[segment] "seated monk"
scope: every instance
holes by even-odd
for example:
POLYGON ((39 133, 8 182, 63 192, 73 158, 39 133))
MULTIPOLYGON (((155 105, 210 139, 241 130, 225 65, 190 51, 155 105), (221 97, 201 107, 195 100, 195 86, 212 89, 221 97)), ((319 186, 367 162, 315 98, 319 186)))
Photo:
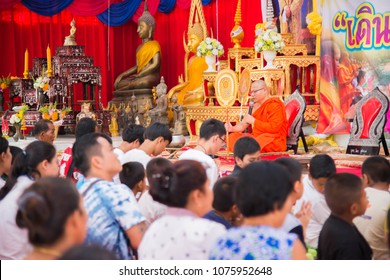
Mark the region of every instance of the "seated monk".
POLYGON ((145 9, 141 17, 139 18, 137 32, 142 40, 142 44, 137 48, 136 59, 137 64, 117 77, 114 84, 115 90, 122 91, 122 90, 141 89, 151 89, 159 83, 160 79, 161 52, 159 43, 153 39, 155 27, 155 21, 152 15, 147 11, 147 7, 145 2, 145 9))
POLYGON ((176 92, 179 105, 201 105, 204 99, 204 95, 202 85, 202 74, 208 67, 205 61, 205 58, 196 56, 198 45, 203 41, 204 37, 204 31, 202 25, 197 21, 188 31, 188 42, 187 47, 189 49, 185 50, 194 54, 188 61, 188 77, 187 81, 180 81, 179 79, 180 84, 174 87, 169 91, 168 96, 169 100, 176 92))
POLYGON ((279 152, 286 151, 287 121, 285 108, 283 103, 278 97, 269 97, 269 91, 263 79, 252 82, 251 91, 251 95, 254 102, 252 114, 246 114, 241 122, 233 126, 229 123, 225 123, 225 127, 228 132, 233 132, 229 134, 229 150, 233 151, 234 145, 238 138, 245 136, 252 136, 257 140, 261 148, 261 152, 279 152), (252 125, 252 133, 241 133, 250 125, 252 125))

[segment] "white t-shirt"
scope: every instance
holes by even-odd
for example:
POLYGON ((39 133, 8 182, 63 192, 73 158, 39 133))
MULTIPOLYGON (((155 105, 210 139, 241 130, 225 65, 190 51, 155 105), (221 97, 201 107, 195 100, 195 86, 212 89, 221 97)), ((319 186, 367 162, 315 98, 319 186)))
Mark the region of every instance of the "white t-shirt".
POLYGON ((210 182, 210 188, 214 188, 213 187, 218 178, 218 167, 214 160, 208 155, 201 151, 193 149, 189 149, 179 156, 179 160, 195 160, 199 162, 205 167, 208 178, 210 182))
POLYGON ((303 179, 304 192, 303 193, 302 198, 297 201, 294 207, 294 214, 300 210, 303 201, 310 201, 312 204, 312 216, 309 222, 306 230, 305 243, 310 246, 316 248, 318 247, 318 243, 319 235, 322 229, 323 225, 329 216, 331 212, 326 202, 324 194, 321 193, 316 190, 308 176, 309 175, 305 175, 303 179))
POLYGON ((369 204, 366 211, 364 217, 356 217, 353 221, 357 228, 367 241, 373 251, 373 259, 390 260, 390 254, 389 249, 385 241, 384 225, 387 213, 390 203, 390 192, 380 190, 370 187, 365 188, 369 204))
POLYGON ((124 156, 125 153, 120 149, 118 148, 116 148, 112 151, 118 156, 118 160, 119 159, 124 156))
POLYGON ((183 208, 168 208, 167 214, 154 222, 149 228, 143 238, 139 247, 138 252, 139 259, 144 260, 187 260, 208 259, 210 250, 218 238, 223 235, 226 231, 224 226, 215 222, 198 217, 188 210, 183 208))
POLYGON ((132 149, 124 154, 123 156, 119 157, 121 164, 122 165, 128 162, 140 162, 144 167, 146 169, 147 164, 151 159, 151 157, 142 150, 138 149, 132 149))
POLYGON ((17 210, 18 210, 17 201, 21 195, 34 181, 26 176, 19 176, 15 185, 2 201, 0 201, 0 260, 17 259, 23 259, 32 249, 32 248, 28 240, 28 233, 27 229, 22 229, 17 226, 15 221, 17 210))
POLYGON ((148 226, 156 220, 165 214, 167 209, 167 206, 158 202, 154 201, 148 190, 143 193, 142 194, 138 202, 140 209, 142 213, 146 219, 146 222, 147 226, 148 226))

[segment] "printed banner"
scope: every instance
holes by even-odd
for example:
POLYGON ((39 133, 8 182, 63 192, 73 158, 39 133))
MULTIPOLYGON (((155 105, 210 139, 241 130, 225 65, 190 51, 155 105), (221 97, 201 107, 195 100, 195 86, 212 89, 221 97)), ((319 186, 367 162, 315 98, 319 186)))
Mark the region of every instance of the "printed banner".
POLYGON ((356 103, 365 95, 379 85, 381 90, 389 97, 390 75, 390 6, 388 1, 378 0, 367 1, 353 0, 324 0, 322 8, 323 23, 322 21, 321 52, 320 105, 320 114, 316 132, 326 134, 336 134, 349 133, 350 127, 349 120, 354 118, 356 103))

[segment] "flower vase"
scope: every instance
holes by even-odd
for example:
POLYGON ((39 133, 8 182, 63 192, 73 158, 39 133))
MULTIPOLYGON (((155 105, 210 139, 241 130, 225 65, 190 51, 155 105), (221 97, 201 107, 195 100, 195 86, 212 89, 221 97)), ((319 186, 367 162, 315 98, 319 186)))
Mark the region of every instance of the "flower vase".
POLYGON ((216 72, 216 56, 214 55, 207 55, 206 57, 205 55, 205 59, 207 66, 208 64, 208 69, 204 71, 207 72, 216 72))
POLYGON ((55 139, 57 139, 59 128, 60 125, 58 124, 54 124, 55 132, 54 130, 55 139))
POLYGON ((273 65, 273 60, 275 59, 276 55, 276 51, 269 50, 265 50, 264 52, 263 50, 263 57, 264 59, 267 63, 265 67, 262 69, 274 69, 277 67, 273 65))
POLYGON ((21 125, 15 125, 14 123, 14 126, 16 130, 14 135, 13 136, 14 141, 16 142, 23 137, 21 131, 21 125))

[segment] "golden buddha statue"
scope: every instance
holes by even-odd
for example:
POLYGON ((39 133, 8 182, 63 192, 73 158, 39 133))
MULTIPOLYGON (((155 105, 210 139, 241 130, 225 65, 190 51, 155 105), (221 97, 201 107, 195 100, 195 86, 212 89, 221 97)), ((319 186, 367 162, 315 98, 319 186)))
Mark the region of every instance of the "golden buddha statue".
POLYGON ((202 105, 204 98, 204 93, 202 85, 202 74, 208 67, 205 61, 205 58, 196 56, 198 46, 207 36, 207 31, 202 8, 200 0, 192 1, 190 15, 188 33, 188 42, 186 45, 184 37, 183 39, 184 47, 186 52, 185 59, 185 78, 179 77, 179 84, 172 88, 168 93, 168 100, 171 100, 172 96, 176 94, 178 100, 178 104, 183 105, 202 105), (188 61, 188 58, 192 52, 192 55, 188 61))
POLYGON ((145 2, 143 15, 138 20, 138 25, 137 32, 143 43, 137 48, 136 55, 136 65, 119 75, 116 79, 114 85, 115 90, 120 91, 139 89, 146 89, 150 90, 159 83, 160 79, 161 52, 159 43, 153 39, 155 28, 155 20, 148 10, 145 2))

